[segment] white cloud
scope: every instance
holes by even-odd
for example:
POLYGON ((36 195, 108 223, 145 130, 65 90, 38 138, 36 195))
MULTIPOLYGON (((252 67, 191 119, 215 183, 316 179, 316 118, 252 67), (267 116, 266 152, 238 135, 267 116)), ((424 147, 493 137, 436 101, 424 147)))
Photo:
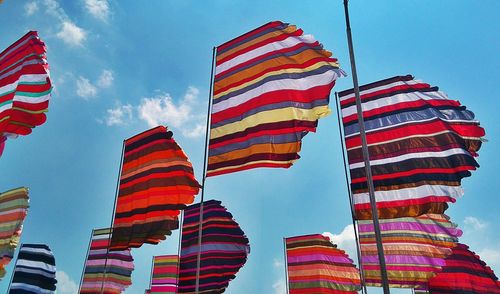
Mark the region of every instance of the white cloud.
POLYGON ((57 287, 58 294, 59 293, 64 294, 76 294, 78 291, 78 285, 63 271, 56 271, 57 287))
POLYGON ((103 21, 106 21, 109 13, 109 4, 107 0, 85 0, 85 5, 89 13, 94 16, 94 17, 103 21))
POLYGON ((477 252, 477 253, 484 262, 493 269, 498 268, 496 269, 500 268, 500 250, 498 249, 485 248, 481 250, 477 252))
POLYGON ((124 105, 120 105, 113 109, 108 109, 107 112, 108 115, 105 120, 106 121, 106 125, 110 126, 117 125, 124 125, 128 122, 124 120, 126 120, 130 121, 132 119, 133 115, 132 111, 133 109, 132 105, 128 104, 124 105))
POLYGON ((114 79, 113 72, 109 70, 103 70, 99 78, 97 83, 99 87, 103 88, 107 88, 111 86, 112 84, 114 79))
POLYGON ((470 216, 466 216, 468 217, 465 217, 464 222, 466 225, 470 226, 475 230, 481 230, 485 229, 488 225, 487 223, 482 221, 475 217, 470 216))
POLYGON ((350 258, 356 262, 357 258, 357 254, 355 238, 354 231, 354 227, 351 223, 345 227, 341 233, 337 235, 327 232, 323 233, 323 235, 328 237, 332 243, 336 244, 339 249, 345 250, 348 254, 350 258))
POLYGON ((28 2, 24 5, 25 13, 26 16, 30 16, 34 14, 34 13, 38 11, 38 6, 37 2, 33 1, 32 2, 28 2))
POLYGON ((272 286, 273 289, 275 294, 286 294, 286 283, 284 279, 280 279, 276 281, 272 286))
POLYGON ((96 96, 97 94, 97 88, 87 79, 81 76, 80 76, 76 82, 77 89, 76 94, 77 92, 77 95, 85 99, 96 96))
POLYGON ((202 123, 204 124, 198 124, 193 128, 186 129, 182 130, 182 134, 186 137, 192 138, 196 138, 200 137, 205 134, 206 134, 206 124, 202 123))
POLYGON ((44 4, 46 8, 46 13, 53 16, 57 18, 61 21, 68 20, 68 17, 65 12, 60 6, 58 2, 55 0, 44 0, 44 4))
POLYGON ((72 46, 81 46, 83 41, 87 38, 86 37, 87 33, 81 28, 76 25, 72 22, 68 20, 65 20, 61 22, 62 28, 56 35, 57 37, 66 43, 72 46))

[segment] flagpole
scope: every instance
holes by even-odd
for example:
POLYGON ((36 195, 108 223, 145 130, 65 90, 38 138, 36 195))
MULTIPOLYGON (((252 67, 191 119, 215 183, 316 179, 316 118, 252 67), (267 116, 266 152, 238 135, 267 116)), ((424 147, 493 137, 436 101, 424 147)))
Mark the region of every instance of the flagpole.
POLYGON ((122 167, 123 163, 124 151, 125 139, 122 144, 122 149, 120 163, 117 182, 116 184, 115 197, 112 214, 111 222, 109 230, 109 234, 106 252, 106 254, 104 266, 103 278, 101 286, 101 290, 100 293, 103 294, 104 288, 104 284, 106 281, 107 266, 108 256, 112 238, 115 212, 116 208, 119 189, 119 185, 120 181, 122 167))
POLYGON ((86 267, 86 263, 88 259, 89 252, 91 247, 92 239, 95 230, 93 229, 92 229, 90 238, 87 252, 84 263, 81 276, 78 293, 80 293, 82 285, 85 272, 86 267))
POLYGON ((288 265, 287 257, 286 252, 286 239, 284 236, 283 240, 284 250, 285 269, 285 279, 286 293, 289 294, 289 288, 288 265))
POLYGON ((346 30, 348 42, 352 74, 358 121, 362 146, 362 150, 370 202, 372 213, 373 224, 375 233, 378 256, 379 261, 384 294, 390 293, 384 253, 379 223, 378 214, 376 203, 374 186, 372 177, 369 154, 366 137, 364 121, 361 102, 355 61, 351 30, 348 9, 348 0, 343 0, 346 23, 346 30))
POLYGON ((18 255, 15 263, 14 266, 11 277, 9 282, 8 289, 8 294, 10 291, 11 285, 13 281, 13 279, 15 272, 16 267, 19 256, 19 253, 23 245, 23 243, 21 243, 19 247, 18 255))
POLYGON ((335 92, 335 96, 337 111, 337 118, 339 130, 340 142, 341 147, 342 151, 342 156, 344 164, 344 170, 347 189, 350 206, 351 215, 354 233, 355 235, 356 249, 357 257, 360 273, 362 288, 362 293, 367 293, 367 291, 364 276, 364 271, 362 267, 361 260, 361 252, 359 240, 358 235, 357 224, 355 218, 354 202, 353 200, 352 193, 350 188, 347 167, 347 162, 345 154, 346 152, 344 145, 343 134, 341 120, 341 110, 338 99, 338 94, 339 93, 335 92))
POLYGON ((154 270, 154 260, 155 256, 152 257, 151 266, 151 270, 150 279, 149 286, 149 290, 151 290, 152 286, 152 278, 154 270))
POLYGON ((178 256, 177 264, 177 268, 176 285, 176 289, 178 289, 179 283, 180 264, 181 254, 182 238, 183 226, 183 222, 184 210, 181 210, 180 221, 179 238, 178 247, 178 251, 177 258, 178 256))
POLYGON ((208 145, 210 134, 210 119, 212 107, 212 93, 214 78, 215 57, 216 55, 217 47, 213 47, 212 59, 210 84, 208 97, 209 97, 207 114, 206 127, 206 133, 205 142, 203 171, 202 182, 202 189, 200 203, 200 212, 198 234, 198 242, 197 263, 196 274, 195 289, 195 293, 199 293, 199 280, 200 276, 201 256, 201 251, 203 223, 203 213, 205 185, 207 169, 208 145))

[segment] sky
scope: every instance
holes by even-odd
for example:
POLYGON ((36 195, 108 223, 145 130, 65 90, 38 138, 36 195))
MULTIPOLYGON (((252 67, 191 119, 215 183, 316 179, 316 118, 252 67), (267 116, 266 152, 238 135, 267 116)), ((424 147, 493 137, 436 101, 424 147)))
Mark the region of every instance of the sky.
MULTIPOLYGON (((342 1, 263 1, 217 0, 213 1, 163 0, 134 1, 90 0, 5 0, 0 5, 0 51, 32 29, 37 31, 48 47, 47 55, 55 88, 50 103, 47 122, 28 136, 8 141, 0 163, 0 192, 25 185, 30 188, 30 209, 25 222, 21 241, 25 243, 47 243, 54 252, 58 273, 58 294, 77 293, 92 228, 102 228, 110 225, 123 140, 158 124, 167 125, 192 161, 198 180, 202 176, 205 124, 210 78, 212 48, 274 19, 295 24, 324 44, 333 53, 349 76, 338 81, 333 91, 345 90, 352 87, 342 1)), ((500 84, 499 74, 500 28, 498 21, 500 2, 491 0, 481 1, 418 1, 350 0, 350 14, 360 85, 397 75, 412 74, 417 78, 436 86, 474 112, 486 131, 488 140, 479 152, 480 168, 462 182, 466 194, 446 211, 464 232, 461 242, 465 243, 500 274, 499 197, 497 188, 500 159, 496 154, 500 148, 500 125, 497 120, 500 107, 497 91, 500 84)), ((331 232, 336 242, 354 258, 353 236, 335 104, 331 103, 332 115, 320 121, 318 131, 304 137, 300 160, 290 169, 258 169, 210 178, 206 182, 205 198, 221 200, 250 239, 251 253, 246 264, 230 284, 227 293, 285 294, 285 277, 283 263, 283 237, 316 233, 331 232)), ((135 262, 133 284, 125 293, 142 293, 148 286, 152 255, 177 253, 178 231, 157 246, 147 245, 133 251, 135 262)), ((0 294, 6 291, 14 262, 10 262, 6 278, 0 282, 0 294)), ((369 293, 380 293, 379 289, 370 289, 369 293)), ((405 290, 392 293, 409 293, 405 290)))

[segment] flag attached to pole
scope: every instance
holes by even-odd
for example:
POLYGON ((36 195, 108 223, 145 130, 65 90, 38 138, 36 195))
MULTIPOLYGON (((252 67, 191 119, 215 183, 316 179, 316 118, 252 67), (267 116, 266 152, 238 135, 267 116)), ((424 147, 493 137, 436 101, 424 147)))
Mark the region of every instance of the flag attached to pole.
POLYGON ((55 259, 49 247, 43 244, 22 244, 19 252, 14 271, 12 282, 10 287, 9 294, 40 293, 53 293, 56 289, 56 274, 55 259))
POLYGON ((161 256, 153 256, 153 263, 151 283, 149 293, 166 294, 177 294, 178 265, 179 259, 178 255, 165 255, 161 256))
POLYGON ((310 131, 316 131, 318 120, 331 112, 328 106, 330 93, 336 79, 345 75, 330 52, 324 50, 321 44, 310 35, 304 35, 302 30, 292 25, 276 21, 260 27, 220 46, 217 49, 213 102, 211 117, 209 151, 207 176, 213 176, 260 167, 277 167, 288 168, 299 158, 298 154, 301 148, 301 139, 310 131))

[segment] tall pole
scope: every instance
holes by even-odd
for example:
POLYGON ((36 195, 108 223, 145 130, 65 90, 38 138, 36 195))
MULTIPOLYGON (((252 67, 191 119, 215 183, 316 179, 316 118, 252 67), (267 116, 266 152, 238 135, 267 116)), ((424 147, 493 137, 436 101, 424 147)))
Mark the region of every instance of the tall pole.
POLYGON ((149 286, 149 290, 151 290, 152 286, 152 281, 154 270, 154 262, 155 256, 153 256, 152 259, 151 266, 150 279, 149 286))
POLYGON ((198 234, 198 244, 197 261, 196 276, 195 289, 195 293, 199 293, 199 280, 200 276, 201 256, 202 234, 203 226, 202 228, 203 220, 203 213, 205 185, 207 168, 208 154, 208 145, 210 134, 210 118, 212 107, 212 94, 214 75, 215 59, 217 47, 213 47, 210 84, 208 97, 209 97, 207 114, 206 127, 206 135, 205 142, 203 171, 202 182, 202 190, 200 202, 200 212, 198 234))
POLYGON ((15 272, 16 266, 17 266, 17 262, 19 258, 19 253, 21 249, 23 245, 23 243, 21 243, 19 247, 20 249, 18 252, 18 258, 17 258, 15 263, 14 266, 11 277, 9 282, 8 289, 8 293, 10 293, 11 284, 12 284, 15 272))
POLYGON ((177 267, 176 284, 176 288, 177 290, 179 286, 179 282, 180 264, 181 255, 182 241, 183 223, 184 210, 181 210, 180 221, 179 237, 178 246, 178 251, 177 258, 178 256, 177 263, 177 267))
POLYGON ((283 238, 284 252, 284 257, 285 265, 284 263, 285 273, 285 278, 286 294, 289 294, 289 284, 288 267, 288 263, 286 251, 286 238, 283 238))
POLYGON ((115 197, 113 208, 111 221, 109 230, 109 234, 106 252, 106 254, 104 266, 103 278, 101 286, 101 290, 100 293, 103 294, 105 281, 106 281, 107 265, 109 250, 111 243, 112 236, 113 232, 114 219, 117 201, 120 180, 124 154, 124 149, 125 141, 123 141, 122 146, 121 158, 120 163, 117 182, 116 184, 115 197))
POLYGON ((341 110, 339 104, 338 98, 338 94, 339 93, 335 92, 335 96, 337 111, 337 118, 339 130, 340 142, 341 147, 342 151, 342 156, 344 164, 344 171, 349 200, 350 206, 351 216, 355 237, 357 258, 359 267, 362 287, 362 292, 363 294, 367 293, 367 291, 364 276, 364 271, 362 267, 361 260, 361 252, 359 240, 358 235, 357 224, 355 218, 354 202, 353 199, 349 183, 349 180, 347 168, 348 165, 346 160, 343 136, 343 127, 341 121, 341 110))
POLYGON ((382 281, 382 285, 384 293, 390 293, 388 279, 381 235, 378 217, 378 213, 376 204, 375 193, 371 170, 369 154, 366 137, 364 121, 361 102, 354 54, 348 7, 348 0, 344 0, 344 7, 346 23, 346 30, 348 42, 352 74, 358 121, 362 146, 362 150, 370 202, 372 213, 373 225, 375 233, 378 256, 382 281))
POLYGON ((90 238, 87 252, 85 260, 83 265, 83 269, 82 272, 79 286, 79 290, 78 293, 80 293, 82 285, 85 272, 86 266, 86 262, 87 262, 90 250, 93 236, 94 234, 94 229, 92 229, 90 238))

